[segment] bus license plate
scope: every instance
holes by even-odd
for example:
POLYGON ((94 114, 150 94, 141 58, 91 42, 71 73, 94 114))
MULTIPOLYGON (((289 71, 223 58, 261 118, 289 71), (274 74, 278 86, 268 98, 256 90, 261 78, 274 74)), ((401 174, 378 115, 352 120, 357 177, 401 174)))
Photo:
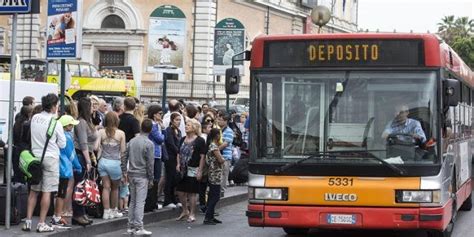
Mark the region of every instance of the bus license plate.
POLYGON ((348 224, 353 225, 351 224, 356 224, 356 216, 354 215, 350 215, 332 214, 328 214, 327 217, 327 223, 330 224, 348 224))

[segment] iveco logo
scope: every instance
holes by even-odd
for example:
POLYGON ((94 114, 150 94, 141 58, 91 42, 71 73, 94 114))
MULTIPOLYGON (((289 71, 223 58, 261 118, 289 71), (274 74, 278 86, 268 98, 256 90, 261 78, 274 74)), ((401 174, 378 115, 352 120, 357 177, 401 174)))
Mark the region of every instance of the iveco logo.
POLYGON ((325 196, 325 201, 340 201, 353 202, 357 201, 357 195, 355 194, 351 194, 333 193, 325 193, 324 198, 325 196))

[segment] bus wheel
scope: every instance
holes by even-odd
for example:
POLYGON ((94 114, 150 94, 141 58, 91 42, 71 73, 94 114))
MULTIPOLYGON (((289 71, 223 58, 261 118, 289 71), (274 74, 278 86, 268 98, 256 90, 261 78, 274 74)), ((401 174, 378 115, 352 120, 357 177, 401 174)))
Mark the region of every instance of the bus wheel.
POLYGON ((460 210, 465 211, 470 211, 472 208, 472 193, 465 201, 460 208, 460 210))
POLYGON ((310 228, 283 228, 283 229, 287 234, 292 235, 304 235, 308 233, 309 229, 310 228))
MULTIPOLYGON (((456 186, 456 182, 455 175, 452 180, 452 187, 451 193, 452 191, 451 198, 453 199, 452 206, 452 216, 450 221, 448 225, 445 230, 441 231, 434 230, 430 232, 429 231, 429 236, 432 237, 451 237, 454 227, 455 222, 457 215, 457 205, 456 190, 457 190, 456 186)), ((453 173, 454 175, 455 173, 455 169, 453 173)))

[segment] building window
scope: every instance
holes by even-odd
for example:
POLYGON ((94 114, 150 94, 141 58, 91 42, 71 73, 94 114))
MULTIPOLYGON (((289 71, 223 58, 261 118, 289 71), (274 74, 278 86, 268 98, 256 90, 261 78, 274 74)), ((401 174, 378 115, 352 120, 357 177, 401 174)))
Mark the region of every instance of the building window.
POLYGON ((100 50, 99 53, 99 67, 101 70, 103 66, 124 66, 125 64, 125 52, 123 51, 116 51, 100 50))
POLYGON ((301 0, 301 5, 309 8, 313 8, 317 6, 318 5, 317 0, 301 0))
POLYGON ((122 18, 116 15, 110 15, 106 17, 105 17, 103 21, 102 20, 101 28, 108 28, 121 29, 125 29, 125 24, 122 18))

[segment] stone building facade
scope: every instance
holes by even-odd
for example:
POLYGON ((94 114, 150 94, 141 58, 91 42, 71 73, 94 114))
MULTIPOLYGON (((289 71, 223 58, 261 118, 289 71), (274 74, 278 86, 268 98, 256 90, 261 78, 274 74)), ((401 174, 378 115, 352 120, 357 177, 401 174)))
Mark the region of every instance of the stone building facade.
MULTIPOLYGON (((212 97, 224 97, 222 84, 224 80, 214 75, 214 35, 216 23, 227 18, 233 18, 241 22, 244 28, 245 48, 250 50, 253 38, 262 34, 288 34, 317 33, 317 27, 311 23, 310 15, 312 7, 317 4, 325 5, 332 10, 333 18, 321 32, 357 32, 357 12, 358 0, 259 0, 251 1, 229 0, 187 0, 181 1, 169 0, 83 0, 83 24, 82 60, 99 66, 111 64, 117 65, 132 66, 136 83, 141 88, 140 92, 143 97, 160 96, 163 77, 170 78, 168 86, 171 96, 190 98, 202 100, 212 97), (170 61, 177 60, 179 65, 155 69, 150 63, 152 54, 151 47, 160 47, 162 51, 164 46, 157 46, 160 40, 174 37, 178 43, 174 53, 179 55, 172 55, 170 61), (167 29, 156 29, 164 22, 180 25, 180 28, 164 27, 167 29), (178 14, 182 18, 176 18, 172 15, 166 17, 165 14, 178 14), (159 23, 160 19, 171 20, 159 23), (170 34, 161 37, 162 32, 170 34), (151 37, 160 37, 152 40, 151 37)), ((41 0, 41 13, 23 15, 19 16, 17 47, 21 58, 45 58, 46 19, 47 0, 41 0)), ((0 16, 0 53, 9 53, 11 38, 11 19, 7 16, 0 16)), ((242 91, 245 94, 249 84, 248 62, 245 62, 242 91)))

